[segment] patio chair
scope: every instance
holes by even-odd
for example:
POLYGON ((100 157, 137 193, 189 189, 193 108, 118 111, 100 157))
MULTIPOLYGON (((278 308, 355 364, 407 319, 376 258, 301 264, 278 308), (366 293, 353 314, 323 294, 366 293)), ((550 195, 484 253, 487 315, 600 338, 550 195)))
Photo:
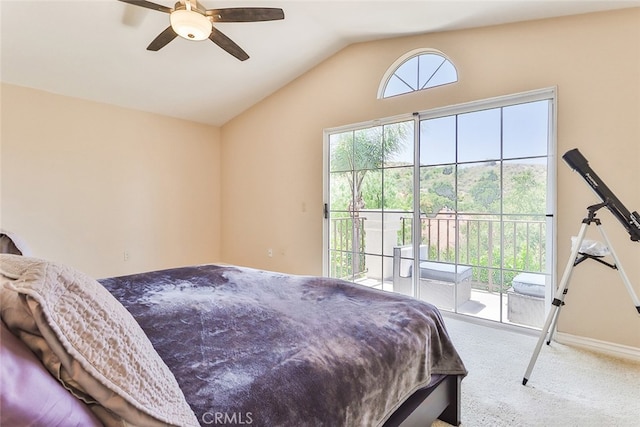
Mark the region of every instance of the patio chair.
MULTIPOLYGON (((426 260, 427 246, 420 246, 420 260, 419 267, 420 273, 418 293, 417 297, 433 304, 440 308, 451 310, 469 300, 471 295, 471 287, 472 267, 464 265, 457 265, 449 263, 426 260)), ((393 248, 393 291, 412 296, 413 254, 412 246, 399 246, 393 248)))

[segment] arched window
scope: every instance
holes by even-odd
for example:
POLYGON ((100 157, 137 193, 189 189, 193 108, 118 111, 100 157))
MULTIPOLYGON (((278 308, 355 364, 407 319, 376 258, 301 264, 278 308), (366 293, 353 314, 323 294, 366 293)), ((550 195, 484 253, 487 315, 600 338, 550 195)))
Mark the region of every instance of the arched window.
POLYGON ((447 59, 443 53, 432 49, 418 49, 407 53, 394 62, 384 75, 378 93, 378 99, 390 97, 452 83, 458 80, 456 69, 449 59, 447 59))

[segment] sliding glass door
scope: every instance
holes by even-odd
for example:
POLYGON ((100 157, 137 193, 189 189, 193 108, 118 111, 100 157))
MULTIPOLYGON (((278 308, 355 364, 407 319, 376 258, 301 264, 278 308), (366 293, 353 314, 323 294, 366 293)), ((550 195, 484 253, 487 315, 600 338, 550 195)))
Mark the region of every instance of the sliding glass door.
POLYGON ((556 95, 552 89, 430 111, 389 122, 327 131, 325 198, 326 202, 325 274, 390 291, 404 293, 433 303, 441 309, 533 327, 541 327, 552 291, 553 250, 554 104, 556 95))
POLYGON ((392 258, 393 249, 397 244, 401 222, 411 223, 413 197, 413 124, 410 120, 393 123, 363 128, 359 128, 333 133, 328 136, 328 177, 329 199, 327 205, 328 233, 328 276, 347 279, 391 290, 392 258))

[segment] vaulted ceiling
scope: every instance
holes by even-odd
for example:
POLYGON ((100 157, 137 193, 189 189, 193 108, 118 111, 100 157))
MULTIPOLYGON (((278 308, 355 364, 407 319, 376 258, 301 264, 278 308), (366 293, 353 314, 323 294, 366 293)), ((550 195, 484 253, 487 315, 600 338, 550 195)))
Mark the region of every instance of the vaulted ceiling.
MULTIPOLYGON (((285 19, 281 21, 250 23, 220 23, 215 26, 243 48, 251 57, 245 61, 239 61, 208 40, 195 42, 177 38, 157 52, 146 51, 147 45, 170 24, 168 14, 127 4, 116 0, 28 1, 1 0, 0 4, 1 26, 1 78, 3 82, 30 87, 46 91, 219 126, 348 45, 362 41, 614 9, 640 6, 640 0, 617 1, 613 0, 515 0, 489 1, 485 0, 345 1, 266 1, 240 0, 228 1, 200 0, 204 8, 247 7, 274 7, 284 9, 285 19)), ((173 8, 173 1, 155 0, 157 4, 173 8)))

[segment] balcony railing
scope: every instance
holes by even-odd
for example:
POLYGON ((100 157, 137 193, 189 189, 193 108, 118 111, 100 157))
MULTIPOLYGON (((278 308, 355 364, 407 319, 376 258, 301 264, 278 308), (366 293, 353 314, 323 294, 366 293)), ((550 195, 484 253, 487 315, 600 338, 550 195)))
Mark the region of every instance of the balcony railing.
POLYGON ((332 218, 329 235, 330 243, 330 277, 345 278, 349 280, 357 276, 366 271, 365 258, 365 241, 364 222, 366 218, 360 217, 347 217, 343 218, 332 218))
MULTIPOLYGON (((546 224, 544 220, 520 219, 494 219, 465 217, 460 216, 456 217, 421 218, 421 244, 428 248, 427 260, 467 265, 473 268, 472 280, 474 288, 492 291, 506 291, 515 275, 521 272, 544 272, 546 264, 546 224)), ((352 217, 332 219, 330 231, 331 265, 330 276, 350 279, 367 276, 366 254, 372 254, 365 246, 366 217, 350 218, 352 217)), ((412 217, 399 217, 396 246, 404 246, 412 243, 412 217)))

